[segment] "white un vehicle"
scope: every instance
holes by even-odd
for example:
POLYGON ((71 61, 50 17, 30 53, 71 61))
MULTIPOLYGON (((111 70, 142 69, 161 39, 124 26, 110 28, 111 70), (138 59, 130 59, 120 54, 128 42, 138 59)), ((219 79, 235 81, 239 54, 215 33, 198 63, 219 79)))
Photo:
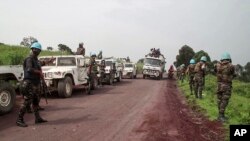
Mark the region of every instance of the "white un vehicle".
MULTIPOLYGON (((91 85, 98 85, 89 82, 89 69, 90 59, 89 57, 85 57, 81 55, 63 55, 61 56, 53 56, 56 60, 54 62, 42 67, 43 75, 44 73, 45 82, 50 90, 53 90, 58 91, 58 95, 61 97, 66 98, 72 96, 73 86, 81 85, 84 85, 86 88, 88 94, 90 94, 91 85)), ((52 56, 43 56, 39 58, 39 60, 43 60, 50 59, 52 56)))

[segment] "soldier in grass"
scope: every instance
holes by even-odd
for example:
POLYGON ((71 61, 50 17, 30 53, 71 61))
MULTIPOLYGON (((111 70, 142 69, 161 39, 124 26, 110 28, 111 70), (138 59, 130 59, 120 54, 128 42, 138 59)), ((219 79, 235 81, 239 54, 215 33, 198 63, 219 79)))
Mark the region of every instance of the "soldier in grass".
POLYGON ((207 58, 206 56, 202 56, 200 60, 200 62, 199 62, 195 65, 194 74, 194 89, 195 97, 198 98, 202 99, 202 93, 204 85, 205 76, 206 66, 207 58))
POLYGON ((196 60, 192 59, 191 58, 189 66, 187 68, 186 73, 189 77, 189 83, 191 94, 192 95, 193 94, 194 82, 194 73, 195 65, 195 61, 196 60))
POLYGON ((225 122, 227 119, 225 116, 225 110, 228 104, 230 97, 231 97, 232 81, 235 76, 235 68, 231 63, 231 57, 229 53, 223 53, 221 57, 220 62, 218 62, 215 66, 215 70, 217 77, 217 81, 218 85, 217 90, 218 108, 219 113, 218 118, 219 121, 225 122))

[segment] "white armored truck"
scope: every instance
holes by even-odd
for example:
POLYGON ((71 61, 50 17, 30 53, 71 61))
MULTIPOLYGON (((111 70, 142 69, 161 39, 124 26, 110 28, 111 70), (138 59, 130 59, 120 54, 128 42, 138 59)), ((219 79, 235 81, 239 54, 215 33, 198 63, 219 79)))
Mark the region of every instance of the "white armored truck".
POLYGON ((124 67, 123 71, 122 75, 123 73, 123 78, 131 78, 132 79, 137 77, 137 68, 135 63, 130 62, 126 62, 122 64, 124 65, 124 67))
MULTIPOLYGON (((66 98, 71 96, 72 94, 73 86, 82 85, 86 86, 87 93, 90 94, 90 89, 96 86, 97 84, 90 83, 89 78, 89 71, 90 59, 89 57, 85 57, 81 55, 63 55, 61 56, 53 56, 54 57, 55 59, 53 63, 47 65, 42 67, 43 75, 44 73, 45 82, 50 90, 54 90, 58 91, 58 95, 61 97, 66 98)), ((43 60, 50 59, 52 56, 51 56, 44 56, 39 58, 39 60, 43 60)))
POLYGON ((153 77, 158 79, 159 80, 163 78, 163 74, 165 70, 165 63, 166 65, 165 57, 162 55, 157 56, 157 57, 150 55, 146 55, 144 59, 143 72, 143 79, 145 79, 147 77, 153 77))
POLYGON ((21 65, 12 65, 8 66, 0 66, 0 115, 3 114, 7 113, 11 111, 15 103, 16 95, 15 89, 19 88, 18 87, 19 82, 22 80, 23 76, 23 69, 21 65))

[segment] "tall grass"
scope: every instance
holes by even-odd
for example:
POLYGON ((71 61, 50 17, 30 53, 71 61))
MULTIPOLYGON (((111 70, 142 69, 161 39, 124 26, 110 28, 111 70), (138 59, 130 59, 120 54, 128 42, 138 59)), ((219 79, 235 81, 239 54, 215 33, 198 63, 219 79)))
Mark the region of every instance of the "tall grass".
MULTIPOLYGON (((2 44, 0 44, 0 65, 21 65, 26 57, 29 56, 30 52, 30 48, 21 46, 13 46, 2 44)), ((55 55, 68 54, 67 52, 62 52, 64 53, 57 51, 47 51, 43 50, 40 55, 41 56, 51 55, 55 55)))
MULTIPOLYGON (((225 114, 229 119, 228 121, 224 123, 226 129, 229 131, 229 125, 238 124, 236 125, 241 124, 245 125, 250 124, 250 83, 246 83, 236 80, 233 81, 232 95, 229 101, 229 103, 226 109, 225 114)), ((199 106, 207 117, 211 120, 217 120, 218 115, 217 100, 216 89, 217 91, 217 84, 216 77, 212 75, 207 75, 205 79, 205 88, 203 91, 203 99, 196 99, 195 96, 190 94, 189 83, 188 85, 188 80, 184 80, 183 84, 179 81, 178 80, 178 84, 181 89, 185 95, 187 99, 191 104, 195 104, 199 106)), ((228 134, 227 137, 229 136, 228 134)))

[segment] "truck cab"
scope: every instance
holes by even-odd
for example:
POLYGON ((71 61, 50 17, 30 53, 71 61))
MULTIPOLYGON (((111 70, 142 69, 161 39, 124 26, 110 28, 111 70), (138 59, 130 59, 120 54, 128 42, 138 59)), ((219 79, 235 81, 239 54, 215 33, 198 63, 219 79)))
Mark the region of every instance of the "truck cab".
POLYGON ((122 75, 123 73, 123 78, 131 78, 132 79, 137 77, 137 68, 135 63, 130 62, 126 62, 122 64, 124 65, 124 67, 123 71, 122 75))
POLYGON ((166 64, 164 56, 162 55, 158 57, 153 57, 148 55, 144 58, 143 73, 143 79, 145 79, 147 77, 153 77, 159 79, 159 80, 163 78, 163 74, 165 70, 165 62, 166 64))

